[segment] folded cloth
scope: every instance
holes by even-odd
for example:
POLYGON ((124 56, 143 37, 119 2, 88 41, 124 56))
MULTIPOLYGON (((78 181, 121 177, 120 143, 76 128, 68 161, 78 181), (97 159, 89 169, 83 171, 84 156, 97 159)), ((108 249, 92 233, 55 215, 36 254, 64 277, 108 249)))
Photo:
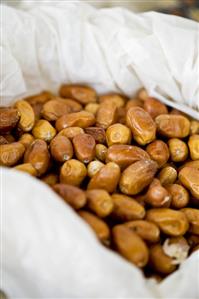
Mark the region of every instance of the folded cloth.
POLYGON ((21 11, 6 6, 2 6, 2 28, 3 36, 0 49, 3 60, 0 91, 2 103, 9 105, 15 98, 36 93, 44 89, 49 89, 55 92, 62 82, 75 82, 86 83, 93 86, 100 93, 115 91, 131 96, 144 84, 150 95, 158 98, 162 101, 199 119, 199 24, 179 17, 166 15, 152 12, 137 15, 125 9, 117 8, 99 10, 80 2, 63 2, 57 1, 52 3, 51 1, 35 3, 30 0, 21 5, 21 11))

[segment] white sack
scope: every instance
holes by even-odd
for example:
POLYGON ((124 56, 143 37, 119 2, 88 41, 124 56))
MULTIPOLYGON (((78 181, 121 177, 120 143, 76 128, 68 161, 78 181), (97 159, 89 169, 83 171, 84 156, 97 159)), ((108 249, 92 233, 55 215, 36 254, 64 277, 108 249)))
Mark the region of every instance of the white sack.
POLYGON ((119 8, 98 10, 86 4, 68 1, 48 1, 44 4, 40 1, 28 1, 21 5, 22 11, 3 6, 2 13, 2 25, 1 54, 3 58, 0 93, 3 104, 8 104, 19 97, 36 93, 46 89, 56 91, 62 82, 77 82, 90 84, 99 92, 118 91, 131 96, 143 85, 147 88, 151 96, 155 96, 167 103, 191 114, 199 119, 199 112, 195 112, 192 108, 199 110, 199 23, 174 16, 169 16, 153 12, 136 15, 127 10, 119 8))
POLYGON ((174 298, 193 299, 199 298, 198 274, 199 268, 199 256, 197 252, 184 262, 181 268, 158 285, 155 282, 151 283, 144 278, 139 270, 116 254, 100 245, 93 233, 84 221, 79 218, 73 210, 60 199, 48 186, 27 174, 1 167, 1 174, 2 194, 1 198, 2 216, 1 234, 2 248, 2 288, 10 298, 117 298, 170 299, 174 298))
MULTIPOLYGON (((72 2, 55 2, 43 5, 40 0, 37 5, 29 1, 21 7, 25 10, 17 10, 5 6, 2 10, 2 25, 1 54, 3 65, 1 71, 1 104, 8 105, 17 98, 49 89, 56 92, 61 82, 77 82, 91 84, 98 92, 119 91, 131 96, 144 84, 151 94, 174 106, 178 106, 198 118, 199 98, 199 85, 198 24, 180 18, 153 13, 135 15, 124 9, 97 10, 89 6, 72 2), (167 96, 175 100, 170 102, 167 96)), ((44 184, 24 174, 1 168, 1 206, 2 210, 1 237, 2 289, 12 298, 155 298, 168 299, 177 298, 199 298, 198 280, 199 274, 199 254, 195 253, 183 263, 181 268, 158 285, 145 280, 138 269, 117 255, 107 250, 100 245, 86 224, 44 184)))

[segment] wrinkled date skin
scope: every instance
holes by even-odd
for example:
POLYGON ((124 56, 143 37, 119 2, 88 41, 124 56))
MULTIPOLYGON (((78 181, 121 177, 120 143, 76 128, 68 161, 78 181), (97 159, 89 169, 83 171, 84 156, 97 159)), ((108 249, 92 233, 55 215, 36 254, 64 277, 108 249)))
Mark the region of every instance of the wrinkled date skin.
POLYGON ((19 113, 20 117, 19 124, 19 128, 20 128, 25 132, 31 131, 34 125, 35 121, 35 115, 33 109, 30 104, 27 101, 21 100, 17 102, 16 102, 15 106, 19 113))
POLYGON ((153 119, 154 119, 158 116, 162 114, 166 114, 168 113, 168 109, 167 109, 166 105, 165 105, 162 103, 153 98, 147 98, 144 102, 143 108, 150 114, 153 119))
POLYGON ((165 254, 161 245, 159 244, 155 245, 150 249, 150 262, 154 269, 158 272, 162 274, 169 274, 173 272, 176 268, 176 265, 173 264, 173 262, 172 258, 165 254))
POLYGON ((16 165, 18 161, 22 158, 25 151, 25 147, 19 142, 15 142, 11 144, 6 144, 0 145, 0 165, 5 166, 11 166, 16 165))
POLYGON ((73 147, 71 142, 67 137, 58 135, 51 141, 50 146, 50 148, 51 154, 54 159, 59 162, 64 162, 72 158, 73 154, 73 147))
POLYGON ((121 176, 120 183, 119 182, 120 189, 122 193, 130 195, 135 195, 142 191, 145 187, 151 183, 154 177, 157 170, 157 163, 151 160, 141 160, 134 163, 125 169, 121 176))
POLYGON ((66 128, 62 130, 57 134, 60 136, 64 136, 72 140, 76 135, 82 134, 84 133, 84 129, 83 129, 79 127, 69 127, 67 128, 66 128))
POLYGON ((37 139, 42 139, 47 142, 51 141, 55 136, 56 135, 56 131, 54 127, 46 120, 38 120, 33 128, 32 132, 33 136, 37 139))
POLYGON ((181 115, 172 115, 165 114, 163 115, 159 115, 155 120, 157 127, 157 131, 162 135, 169 138, 182 138, 187 137, 190 131, 190 121, 185 117, 181 115))
POLYGON ((91 190, 87 190, 86 195, 88 202, 88 206, 90 210, 91 210, 97 215, 102 218, 107 216, 112 212, 114 204, 112 199, 108 192, 106 190, 98 189, 95 189, 91 190))
POLYGON ((113 212, 112 213, 113 217, 119 220, 124 221, 128 221, 132 220, 143 219, 145 215, 145 211, 144 207, 135 200, 125 195, 115 193, 115 194, 112 195, 112 199, 114 204, 113 212))
POLYGON ((111 102, 112 103, 118 108, 120 108, 124 106, 125 105, 125 101, 124 97, 120 96, 122 95, 114 94, 107 94, 109 95, 104 95, 99 97, 99 102, 102 103, 104 102, 109 103, 111 102))
POLYGON ((155 243, 159 241, 160 237, 160 231, 158 227, 158 226, 151 222, 144 220, 133 220, 135 221, 130 221, 125 223, 125 227, 126 226, 136 233, 143 239, 151 243, 155 243))
POLYGON ((161 231, 162 231, 166 234, 172 236, 179 236, 184 235, 187 231, 189 227, 188 221, 185 215, 180 211, 176 211, 171 209, 165 208, 158 208, 156 209, 151 209, 147 211, 146 219, 157 224, 161 231))
POLYGON ((108 149, 106 157, 106 162, 114 162, 116 163, 123 169, 137 161, 142 160, 149 160, 150 158, 146 151, 145 151, 137 146, 125 145, 113 145, 108 148, 108 149))
POLYGON ((126 122, 128 126, 131 130, 133 134, 133 136, 137 143, 141 145, 145 145, 151 142, 155 139, 156 135, 156 127, 155 123, 151 117, 145 110, 140 107, 131 107, 127 112, 126 118, 126 122))
POLYGON ((94 125, 95 121, 95 118, 93 114, 86 111, 79 111, 81 112, 76 112, 61 116, 61 117, 57 119, 56 123, 56 127, 57 131, 60 131, 68 127, 78 127, 83 128, 83 129, 88 127, 94 125))
POLYGON ((185 208, 181 210, 186 216, 190 225, 189 229, 189 233, 190 232, 194 234, 199 235, 199 211, 198 209, 190 208, 185 208))
POLYGON ((65 101, 66 100, 58 99, 53 99, 44 104, 42 111, 41 110, 42 115, 46 120, 51 121, 55 121, 60 117, 63 115, 67 114, 70 112, 70 108, 65 101))
POLYGON ((18 112, 17 109, 14 108, 0 107, 0 134, 4 134, 8 133, 14 128, 15 128, 18 122, 20 117, 18 112))
POLYGON ((66 98, 70 98, 74 99, 84 105, 92 102, 96 102, 97 98, 96 93, 92 88, 85 86, 77 85, 73 84, 75 85, 70 84, 72 85, 62 85, 59 92, 62 97, 66 98))
POLYGON ((130 129, 126 126, 122 124, 117 123, 112 125, 106 130, 106 141, 109 147, 110 146, 116 144, 130 144, 131 140, 131 133, 130 129))
POLYGON ((106 165, 101 162, 97 160, 93 160, 95 161, 91 161, 88 165, 87 169, 88 171, 88 176, 91 177, 92 177, 104 166, 106 165))
POLYGON ((85 178, 87 174, 87 170, 85 165, 81 162, 75 159, 72 159, 67 161, 62 165, 60 173, 60 182, 66 184, 75 185, 73 186, 78 186, 82 183, 85 178))
MULTIPOLYGON (((78 102, 76 100, 70 99, 65 98, 64 100, 68 107, 70 113, 77 112, 81 111, 83 108, 83 106, 78 102)), ((60 99, 62 99, 61 97, 60 99)))
POLYGON ((89 128, 85 128, 85 132, 90 135, 94 138, 96 143, 104 144, 106 141, 106 137, 105 130, 103 128, 97 127, 87 127, 89 128))
POLYGON ((149 256, 148 248, 147 247, 143 240, 135 233, 130 229, 127 227, 123 225, 118 225, 113 228, 113 238, 116 246, 119 252, 128 260, 137 266, 141 268, 145 266, 147 264, 149 256))
POLYGON ((151 159, 157 162, 159 167, 161 167, 165 164, 166 164, 170 156, 169 149, 166 143, 161 140, 155 140, 146 147, 146 150, 149 155, 151 159))
POLYGON ((182 162, 186 160, 188 155, 188 148, 185 142, 177 138, 173 138, 168 141, 168 144, 170 152, 171 160, 174 162, 182 162))
POLYGON ((96 117, 96 125, 99 127, 103 127, 101 128, 107 129, 110 125, 114 124, 117 120, 118 114, 117 106, 112 102, 105 102, 107 101, 100 103, 99 109, 98 109, 96 117))
POLYGON ((88 163, 90 162, 94 159, 95 153, 95 140, 91 135, 87 134, 78 134, 80 135, 76 135, 73 139, 73 144, 76 156, 78 159, 79 160, 84 163, 88 163))
POLYGON ((199 160, 199 134, 194 134, 196 135, 192 135, 189 139, 188 144, 190 152, 191 159, 194 160, 199 160))
POLYGON ((191 167, 184 167, 179 173, 179 179, 182 184, 188 189, 195 198, 199 200, 199 169, 191 167))
POLYGON ((39 139, 35 139, 27 149, 24 156, 24 163, 31 163, 37 171, 38 172, 38 176, 43 175, 48 169, 50 161, 50 157, 47 144, 44 140, 39 139))
POLYGON ((181 185, 177 184, 170 184, 172 185, 168 185, 166 188, 169 192, 171 196, 172 200, 171 201, 171 206, 176 209, 180 209, 188 205, 190 196, 189 195, 188 191, 181 185))
POLYGON ((112 162, 109 162, 96 173, 91 179, 88 185, 88 189, 103 189, 111 193, 114 192, 117 186, 118 182, 120 178, 120 169, 118 165, 112 162))
POLYGON ((155 208, 164 207, 169 207, 171 202, 171 196, 167 190, 163 187, 158 179, 154 179, 150 185, 145 197, 145 202, 155 208))
POLYGON ((59 91, 59 96, 47 91, 18 101, 11 108, 0 107, 0 165, 15 169, 15 175, 19 175, 19 171, 38 178, 44 184, 53 191, 56 198, 60 197, 61 204, 69 205, 81 218, 80 225, 91 228, 100 242, 109 249, 115 251, 127 260, 141 269, 146 278, 153 278, 159 282, 177 269, 183 261, 195 251, 199 249, 199 122, 179 110, 168 107, 157 99, 150 97, 146 89, 142 89, 135 95, 128 99, 125 95, 114 93, 99 95, 91 87, 78 84, 63 84, 59 91))
POLYGON ((162 168, 158 175, 158 177, 160 181, 163 186, 168 186, 166 185, 172 184, 176 181, 177 177, 177 172, 175 168, 171 166, 164 166, 166 167, 162 168))

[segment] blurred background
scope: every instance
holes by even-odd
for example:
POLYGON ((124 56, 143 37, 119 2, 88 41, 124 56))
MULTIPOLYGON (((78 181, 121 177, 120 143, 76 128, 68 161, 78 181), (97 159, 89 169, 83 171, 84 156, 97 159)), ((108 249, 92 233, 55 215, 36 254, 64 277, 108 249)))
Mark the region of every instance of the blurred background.
MULTIPOLYGON (((192 19, 199 22, 199 0, 79 0, 88 3, 97 7, 114 7, 116 6, 125 7, 135 12, 145 12, 151 10, 157 11, 169 14, 172 14, 192 19)), ((19 6, 22 0, 1 0, 6 4, 15 6, 19 6)), ((63 0, 67 2, 72 0, 63 0)), ((40 3, 40 0, 35 1, 40 3)), ((26 0, 27 2, 32 0, 26 0)))
POLYGON ((172 14, 188 18, 193 19, 199 22, 199 0, 147 0, 149 1, 141 0, 133 0, 129 1, 121 0, 110 0, 102 1, 104 0, 95 1, 90 0, 86 1, 84 1, 90 3, 98 7, 107 7, 120 6, 125 7, 134 11, 135 12, 145 12, 151 10, 153 10, 169 14, 172 14))

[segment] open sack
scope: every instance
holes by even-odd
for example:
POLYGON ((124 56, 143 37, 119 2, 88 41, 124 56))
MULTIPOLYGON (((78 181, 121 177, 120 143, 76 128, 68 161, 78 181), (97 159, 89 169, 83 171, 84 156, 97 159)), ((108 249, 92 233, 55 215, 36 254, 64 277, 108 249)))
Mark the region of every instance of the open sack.
MULTIPOLYGON (((173 16, 167 16, 152 12, 139 15, 135 15, 127 10, 118 8, 97 10, 90 6, 77 2, 40 2, 24 2, 18 10, 2 5, 2 28, 3 36, 0 49, 2 60, 1 85, 1 105, 8 105, 19 98, 46 90, 57 91, 61 83, 74 82, 85 83, 92 86, 100 93, 114 91, 123 93, 129 96, 134 94, 140 87, 145 86, 150 95, 199 119, 199 27, 197 23, 173 16)), ((116 254, 101 246, 88 226, 55 194, 41 182, 25 174, 12 170, 1 168, 1 208, 2 290, 11 298, 151 298, 155 299, 188 298, 199 299, 199 253, 195 252, 183 263, 179 269, 159 284, 143 277, 141 271, 116 254)))

